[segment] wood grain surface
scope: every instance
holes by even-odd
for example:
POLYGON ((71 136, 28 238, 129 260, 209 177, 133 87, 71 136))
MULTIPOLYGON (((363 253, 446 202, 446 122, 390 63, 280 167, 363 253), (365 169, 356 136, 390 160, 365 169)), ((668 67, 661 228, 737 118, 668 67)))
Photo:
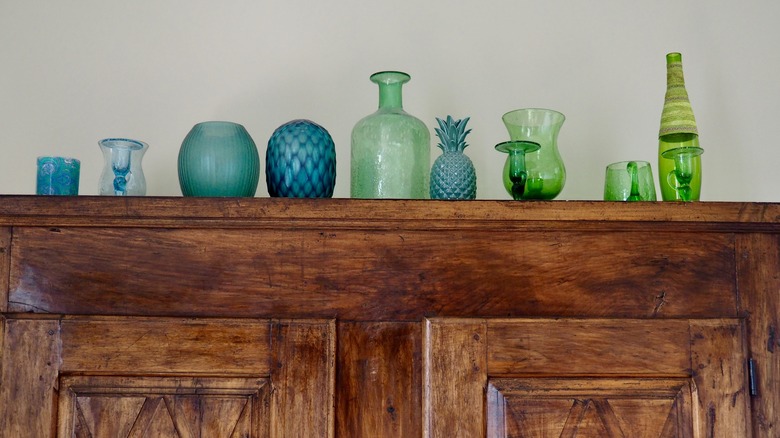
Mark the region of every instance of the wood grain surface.
POLYGON ((409 437, 420 436, 422 432, 421 413, 421 324, 398 322, 346 322, 338 324, 338 359, 339 365, 337 377, 337 437, 409 437))
POLYGON ((0 317, 0 334, 2 339, 0 359, 0 436, 27 438, 55 438, 56 394, 58 389, 59 365, 59 322, 55 320, 10 320, 0 317))
POLYGON ((642 320, 623 319, 624 331, 616 330, 616 322, 604 320, 502 319, 470 319, 436 318, 426 321, 424 336, 424 436, 470 437, 547 436, 621 437, 644 438, 689 436, 729 438, 750 436, 746 364, 747 350, 742 319, 642 320))
POLYGON ((639 231, 649 222, 659 227, 679 231, 688 231, 692 228, 719 231, 777 231, 780 226, 780 205, 771 203, 719 202, 697 202, 689 203, 667 202, 542 201, 526 202, 487 200, 461 201, 255 198, 112 197, 88 196, 69 197, 23 196, 1 195, 0 200, 0 225, 51 226, 117 226, 242 228, 251 227, 283 229, 308 227, 390 229, 399 227, 423 229, 483 228, 485 222, 499 223, 506 228, 553 228, 568 227, 573 222, 603 230, 619 229, 623 226, 639 231))
POLYGON ((748 317, 748 336, 750 348, 750 355, 754 362, 755 376, 755 394, 751 399, 754 437, 769 437, 780 436, 780 236, 776 234, 752 234, 741 236, 738 241, 739 255, 739 287, 742 309, 748 317))
POLYGON ((332 317, 348 320, 384 320, 419 321, 426 316, 452 316, 507 317, 528 315, 553 316, 689 317, 694 316, 730 317, 737 315, 734 242, 732 234, 652 233, 613 232, 608 234, 576 231, 507 232, 502 230, 431 231, 301 230, 66 228, 21 227, 14 231, 10 279, 9 311, 77 314, 308 318, 332 317))
POLYGON ((0 196, 0 436, 30 437, 122 435, 172 437, 204 436, 477 437, 484 436, 777 437, 780 415, 780 204, 563 201, 541 202, 241 198, 0 196), (748 379, 748 358, 754 359, 755 389, 748 379))

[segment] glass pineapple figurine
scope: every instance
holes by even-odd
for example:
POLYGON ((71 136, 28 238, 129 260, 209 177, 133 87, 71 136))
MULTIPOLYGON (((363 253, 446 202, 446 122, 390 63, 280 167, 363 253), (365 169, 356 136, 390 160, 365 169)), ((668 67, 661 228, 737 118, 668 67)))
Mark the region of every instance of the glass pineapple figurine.
POLYGON ((437 145, 444 153, 436 159, 431 170, 430 185, 430 199, 448 199, 453 200, 476 199, 476 174, 474 166, 470 158, 463 153, 468 145, 465 140, 471 129, 465 130, 470 117, 455 121, 449 114, 445 121, 436 117, 439 127, 434 129, 441 142, 437 145))

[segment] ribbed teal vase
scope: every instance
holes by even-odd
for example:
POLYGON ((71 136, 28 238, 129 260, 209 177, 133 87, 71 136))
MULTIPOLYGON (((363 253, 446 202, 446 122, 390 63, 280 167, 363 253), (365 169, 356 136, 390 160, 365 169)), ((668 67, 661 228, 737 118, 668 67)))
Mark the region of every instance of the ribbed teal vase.
POLYGON ((195 124, 186 137, 181 146, 178 159, 178 172, 181 189, 184 196, 221 197, 254 197, 259 182, 260 164, 259 154, 255 144, 250 135, 242 125, 230 122, 212 121, 195 124))
POLYGON ((336 155, 334 142, 326 129, 310 120, 292 120, 276 129, 269 140, 266 155, 266 182, 270 197, 317 198, 332 198, 336 176, 336 155))
POLYGON ((404 111, 402 104, 402 85, 410 80, 410 75, 400 72, 386 71, 373 74, 370 79, 379 86, 379 107, 377 111, 359 121, 353 129, 351 137, 351 198, 427 198, 429 194, 430 156, 430 132, 422 121, 404 111))

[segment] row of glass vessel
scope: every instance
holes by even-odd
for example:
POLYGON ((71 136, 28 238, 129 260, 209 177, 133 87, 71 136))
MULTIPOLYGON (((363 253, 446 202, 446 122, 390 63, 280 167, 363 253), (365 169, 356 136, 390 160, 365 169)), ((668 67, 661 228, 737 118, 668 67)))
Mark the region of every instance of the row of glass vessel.
MULTIPOLYGON (((442 153, 430 168, 430 132, 423 122, 404 111, 402 103, 402 86, 411 79, 408 73, 385 71, 371 75, 370 79, 379 86, 379 109, 356 124, 351 134, 351 179, 350 194, 352 198, 447 199, 474 199, 476 195, 476 177, 473 164, 465 154, 468 119, 437 119, 438 126, 435 130, 442 153)), ((178 161, 179 180, 184 196, 254 196, 259 178, 259 155, 252 139, 242 126, 228 122, 205 122, 195 125, 183 142, 178 161)), ((558 150, 557 138, 565 119, 562 113, 549 109, 532 108, 509 111, 502 118, 511 139, 495 145, 498 151, 508 154, 503 172, 503 184, 514 199, 553 200, 563 189, 566 178, 565 167, 558 150)), ((269 141, 266 157, 266 172, 269 195, 287 197, 331 197, 335 181, 335 148, 331 137, 324 128, 309 120, 294 120, 279 127, 269 141)), ((680 53, 669 53, 667 57, 667 87, 659 134, 659 178, 663 200, 699 200, 701 184, 701 155, 696 124, 685 87, 680 53)), ((100 194, 125 195, 144 195, 145 187, 140 161, 147 144, 127 139, 108 139, 100 142, 107 162, 100 185, 100 194)))
MULTIPOLYGON (((473 199, 476 192, 476 180, 470 160, 464 154, 467 118, 462 120, 437 120, 439 127, 435 129, 443 153, 434 164, 429 181, 430 137, 425 123, 403 111, 401 88, 411 77, 403 72, 386 71, 371 75, 371 81, 379 85, 379 110, 356 123, 351 140, 351 197, 356 198, 410 198, 473 199)), ((509 111, 502 118, 512 140, 496 144, 497 150, 508 154, 503 173, 504 186, 514 199, 554 199, 563 189, 566 178, 565 168, 557 146, 558 135, 566 117, 559 112, 547 109, 532 108, 509 111)), ((659 133, 658 163, 662 200, 694 201, 699 199, 701 188, 701 154, 696 123, 685 86, 680 52, 666 55, 667 67, 667 86, 659 133)))
MULTIPOLYGON (((351 139, 351 198, 420 198, 449 199, 473 199, 476 195, 476 179, 473 166, 462 150, 467 146, 465 138, 470 131, 465 129, 468 120, 437 119, 438 126, 435 130, 443 153, 430 168, 430 135, 425 123, 403 111, 401 86, 411 79, 407 73, 387 71, 373 74, 370 79, 379 86, 379 107, 377 111, 359 121, 353 129, 351 139)), ((509 154, 504 171, 504 184, 515 199, 553 199, 559 194, 565 184, 565 169, 557 147, 557 137, 566 117, 559 112, 546 109, 520 109, 504 114, 503 120, 513 141, 500 143, 496 149, 509 154), (520 190, 516 189, 518 181, 524 187, 520 190)))

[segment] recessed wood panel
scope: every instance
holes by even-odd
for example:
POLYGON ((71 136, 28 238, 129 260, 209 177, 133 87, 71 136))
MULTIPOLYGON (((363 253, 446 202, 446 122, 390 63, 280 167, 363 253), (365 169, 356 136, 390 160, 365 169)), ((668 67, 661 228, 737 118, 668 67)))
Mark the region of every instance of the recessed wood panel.
POLYGON ((191 320, 168 318, 151 319, 141 318, 126 320, 113 318, 104 320, 84 319, 70 319, 62 321, 62 372, 125 373, 129 370, 140 373, 211 373, 217 370, 221 374, 245 374, 250 371, 257 375, 269 375, 271 370, 270 337, 270 323, 266 321, 251 321, 207 319, 191 320))
POLYGON ((270 436, 270 421, 267 409, 271 386, 268 379, 226 378, 133 378, 102 376, 66 376, 60 379, 60 391, 58 421, 59 437, 167 437, 176 438, 203 437, 226 438, 239 437, 254 438, 270 436))
POLYGON ((300 318, 329 317, 351 320, 389 320, 418 321, 425 316, 509 317, 526 315, 547 316, 608 316, 621 317, 736 316, 735 266, 733 236, 725 234, 644 233, 540 232, 507 231, 499 227, 491 230, 327 230, 56 228, 18 228, 14 234, 9 306, 12 310, 67 313, 300 318))
POLYGON ((491 320, 488 326, 488 372, 492 375, 530 374, 553 375, 629 375, 690 376, 690 332, 688 320, 666 320, 661 324, 654 320, 589 320, 577 319, 541 320, 526 319, 522 320, 491 320))
POLYGON ((575 437, 678 438, 693 437, 694 426, 692 417, 694 393, 689 379, 553 379, 490 379, 487 397, 488 426, 486 436, 495 438, 518 437, 575 437))

